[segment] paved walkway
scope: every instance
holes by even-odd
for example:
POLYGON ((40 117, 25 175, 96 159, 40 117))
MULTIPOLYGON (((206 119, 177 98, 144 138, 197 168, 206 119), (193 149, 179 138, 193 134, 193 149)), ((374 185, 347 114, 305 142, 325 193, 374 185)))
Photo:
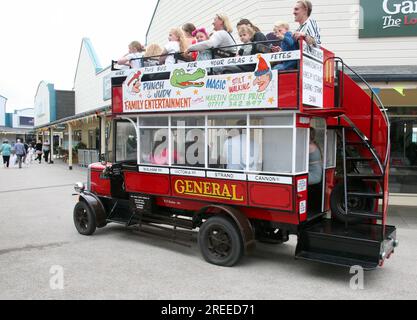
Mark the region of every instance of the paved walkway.
POLYGON ((206 263, 199 252, 196 241, 187 248, 129 230, 115 224, 97 231, 93 237, 81 237, 75 230, 72 219, 72 211, 77 199, 72 197, 74 181, 86 181, 86 170, 76 167, 71 171, 58 160, 54 165, 34 163, 30 168, 0 170, 0 299, 206 299, 210 300, 259 299, 417 299, 417 210, 413 208, 391 207, 390 223, 397 224, 400 247, 383 268, 365 274, 365 290, 355 291, 349 287, 351 277, 349 270, 320 264, 294 260, 296 238, 292 237, 286 245, 276 246, 259 244, 253 254, 244 258, 238 266, 229 269, 221 268, 206 263), (50 287, 58 268, 63 269, 64 281, 63 289, 50 287))

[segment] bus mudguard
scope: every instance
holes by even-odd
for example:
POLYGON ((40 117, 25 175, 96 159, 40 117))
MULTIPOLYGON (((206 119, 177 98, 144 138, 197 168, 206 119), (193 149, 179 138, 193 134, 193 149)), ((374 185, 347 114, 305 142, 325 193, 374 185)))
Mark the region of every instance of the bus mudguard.
POLYGON ((225 215, 231 218, 235 222, 239 229, 241 234, 245 250, 245 254, 251 252, 255 247, 255 237, 253 229, 251 223, 245 215, 235 208, 229 206, 223 205, 210 205, 199 210, 195 217, 195 221, 201 221, 202 216, 208 212, 214 210, 219 213, 213 215, 220 214, 225 215))
POLYGON ((79 194, 80 198, 80 201, 82 201, 86 202, 93 212, 96 218, 96 223, 98 228, 102 228, 106 226, 107 224, 106 217, 107 219, 106 211, 102 203, 99 198, 95 195, 91 193, 87 192, 83 192, 79 194))

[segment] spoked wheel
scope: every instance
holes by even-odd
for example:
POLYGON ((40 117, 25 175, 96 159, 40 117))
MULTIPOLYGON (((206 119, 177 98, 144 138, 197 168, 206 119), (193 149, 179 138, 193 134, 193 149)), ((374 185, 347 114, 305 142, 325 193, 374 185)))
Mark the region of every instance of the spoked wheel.
POLYGON ((205 260, 213 264, 221 266, 230 267, 234 265, 239 261, 243 254, 243 242, 239 231, 233 222, 224 217, 219 216, 217 217, 213 217, 204 222, 200 229, 198 237, 199 246, 205 260))
MULTIPOLYGON (((333 189, 330 200, 331 210, 335 218, 339 221, 343 223, 347 221, 348 223, 355 224, 359 223, 364 220, 360 218, 346 216, 345 204, 344 197, 344 184, 339 184, 333 189)), ((347 204, 348 204, 348 210, 351 212, 373 212, 375 205, 373 200, 369 198, 357 196, 349 196, 347 204)), ((357 184, 349 187, 350 191, 361 192, 370 192, 369 187, 361 184, 357 184)))
POLYGON ((96 224, 95 217, 88 205, 84 202, 83 203, 82 201, 77 203, 74 209, 73 216, 74 220, 74 224, 76 228, 79 233, 86 236, 91 235, 95 232, 96 228, 96 224))

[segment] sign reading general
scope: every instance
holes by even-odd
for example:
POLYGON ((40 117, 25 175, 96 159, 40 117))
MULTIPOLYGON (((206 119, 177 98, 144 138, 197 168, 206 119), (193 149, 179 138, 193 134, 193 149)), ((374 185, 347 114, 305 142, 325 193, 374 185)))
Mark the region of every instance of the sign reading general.
POLYGON ((360 0, 361 10, 361 21, 363 24, 359 30, 359 38, 393 37, 417 36, 417 1, 391 0, 360 0))

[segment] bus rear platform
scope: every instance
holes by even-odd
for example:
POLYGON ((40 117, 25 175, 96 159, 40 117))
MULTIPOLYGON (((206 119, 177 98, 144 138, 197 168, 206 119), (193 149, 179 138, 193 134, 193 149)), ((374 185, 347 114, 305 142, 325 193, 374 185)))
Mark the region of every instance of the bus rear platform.
POLYGON ((299 239, 296 250, 296 259, 300 259, 314 261, 334 265, 347 267, 360 266, 365 270, 373 270, 382 265, 385 258, 389 258, 398 244, 396 237, 396 228, 393 226, 385 226, 378 224, 364 224, 350 225, 347 229, 344 224, 330 219, 323 219, 308 226, 300 232, 299 239))

